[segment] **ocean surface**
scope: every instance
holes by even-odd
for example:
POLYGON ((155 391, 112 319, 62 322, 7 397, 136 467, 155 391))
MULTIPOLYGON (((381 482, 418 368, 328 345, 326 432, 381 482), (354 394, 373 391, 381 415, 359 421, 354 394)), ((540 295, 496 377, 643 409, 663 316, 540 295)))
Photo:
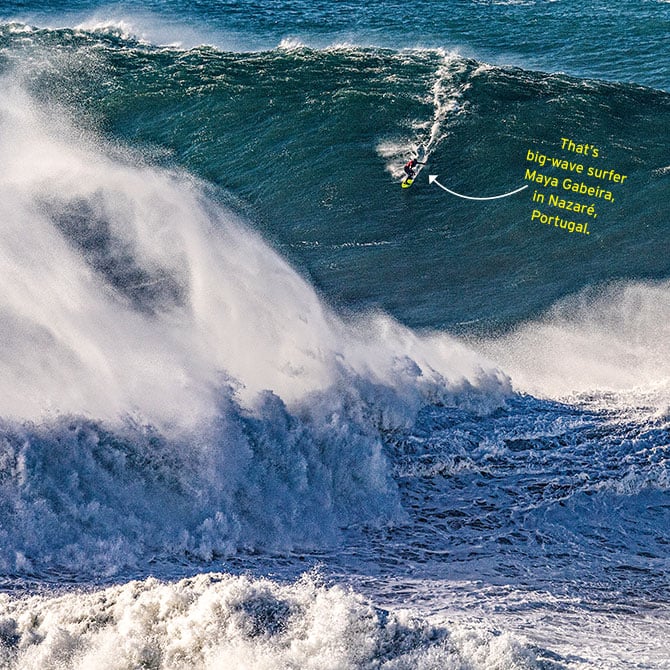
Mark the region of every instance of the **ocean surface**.
POLYGON ((0 668, 8 670, 252 669, 257 670, 554 670, 670 668, 670 50, 669 1, 502 0, 396 1, 159 0, 128 2, 4 0, 0 5, 0 668), (403 165, 422 146, 428 163, 410 189, 400 189, 403 165))

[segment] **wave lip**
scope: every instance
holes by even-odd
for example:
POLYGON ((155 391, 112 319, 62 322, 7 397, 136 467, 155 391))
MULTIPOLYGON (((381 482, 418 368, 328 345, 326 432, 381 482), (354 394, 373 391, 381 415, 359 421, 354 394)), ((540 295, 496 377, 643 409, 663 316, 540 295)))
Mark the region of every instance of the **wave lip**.
POLYGON ((95 12, 91 14, 75 13, 68 13, 61 16, 18 16, 7 19, 0 18, 0 25, 8 26, 10 34, 26 34, 47 31, 60 31, 71 32, 79 36, 89 35, 100 38, 113 38, 136 45, 175 48, 187 50, 201 46, 216 46, 222 49, 227 48, 236 49, 245 44, 241 37, 212 31, 204 27, 197 28, 176 17, 172 19, 148 13, 133 13, 127 14, 95 12))

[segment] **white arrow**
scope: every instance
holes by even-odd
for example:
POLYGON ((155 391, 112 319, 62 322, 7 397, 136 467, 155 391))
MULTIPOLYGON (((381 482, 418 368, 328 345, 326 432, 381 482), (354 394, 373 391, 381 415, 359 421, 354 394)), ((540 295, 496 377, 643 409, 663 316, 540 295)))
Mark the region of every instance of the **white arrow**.
POLYGON ((529 185, 525 185, 513 191, 499 195, 486 197, 476 197, 459 194, 447 188, 437 181, 437 175, 429 175, 429 184, 435 183, 439 187, 451 194, 458 197, 470 200, 475 200, 479 201, 492 200, 510 196, 519 192, 527 188, 529 185))

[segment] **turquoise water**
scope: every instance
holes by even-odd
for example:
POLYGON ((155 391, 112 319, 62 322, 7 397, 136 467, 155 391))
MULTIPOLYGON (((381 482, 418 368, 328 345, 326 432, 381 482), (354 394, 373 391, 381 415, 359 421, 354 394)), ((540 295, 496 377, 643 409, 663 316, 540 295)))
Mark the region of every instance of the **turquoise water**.
POLYGON ((246 2, 4 3, 0 9, 0 260, 4 284, 0 313, 0 666, 10 668, 631 668, 667 668, 669 419, 670 215, 669 3, 461 2, 442 3, 246 2), (411 189, 401 189, 402 166, 422 145, 429 162, 411 189))
POLYGON ((667 144, 664 137, 670 111, 668 94, 632 85, 601 82, 492 66, 439 50, 403 51, 345 46, 323 50, 301 47, 242 54, 201 47, 187 52, 144 46, 124 38, 63 30, 34 34, 27 45, 21 32, 8 37, 22 52, 46 54, 47 61, 32 69, 30 86, 36 96, 65 106, 95 130, 148 150, 165 152, 164 164, 183 167, 253 207, 253 223, 295 264, 308 274, 333 304, 356 309, 379 307, 412 326, 471 330, 467 324, 496 330, 538 315, 559 298, 611 278, 662 279, 668 272, 667 255, 655 253, 667 221, 667 144), (482 204, 456 199, 425 183, 407 194, 398 190, 395 180, 406 155, 418 144, 431 141, 430 167, 453 191, 478 196, 500 194, 528 183, 525 177, 528 150, 566 157, 559 149, 563 136, 598 145, 602 154, 595 164, 628 176, 612 203, 603 201, 590 240, 560 234, 531 220, 533 188, 510 199, 482 204), (62 65, 55 70, 48 62, 50 53, 62 65))

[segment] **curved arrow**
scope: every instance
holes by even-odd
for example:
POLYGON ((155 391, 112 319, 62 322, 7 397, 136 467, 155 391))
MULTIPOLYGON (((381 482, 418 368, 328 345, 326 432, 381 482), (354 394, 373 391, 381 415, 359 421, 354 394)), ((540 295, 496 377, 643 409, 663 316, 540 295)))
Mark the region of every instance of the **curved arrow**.
POLYGON ((429 175, 429 184, 434 183, 441 188, 451 194, 458 197, 470 200, 475 200, 479 201, 492 200, 510 196, 528 188, 528 184, 510 192, 499 195, 486 197, 476 197, 459 194, 447 188, 437 181, 437 175, 429 175))

